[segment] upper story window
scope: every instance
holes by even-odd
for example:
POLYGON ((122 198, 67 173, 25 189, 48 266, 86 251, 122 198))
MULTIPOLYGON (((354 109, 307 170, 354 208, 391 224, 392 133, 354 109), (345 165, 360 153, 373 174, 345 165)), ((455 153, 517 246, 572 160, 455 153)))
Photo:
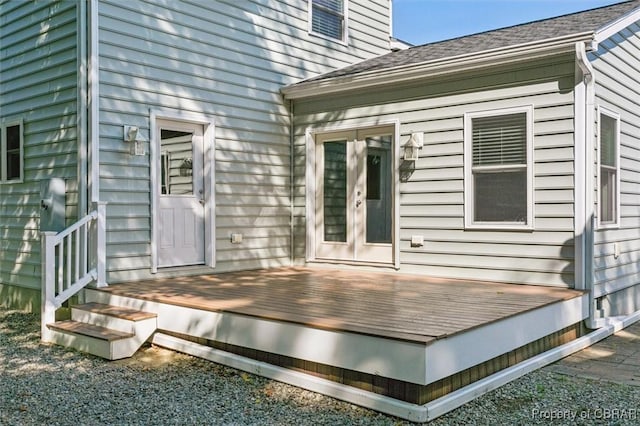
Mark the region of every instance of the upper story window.
POLYGON ((21 182, 23 179, 23 125, 21 121, 3 123, 0 127, 0 183, 13 182, 21 182))
POLYGON ((599 224, 604 227, 609 226, 616 226, 619 222, 619 198, 620 191, 619 184, 620 180, 619 149, 619 125, 620 119, 619 115, 600 107, 599 110, 599 128, 598 132, 599 138, 599 154, 598 158, 599 168, 599 224))
POLYGON ((533 108, 529 106, 497 111, 471 113, 465 114, 465 134, 464 145, 465 167, 465 220, 467 228, 532 229, 533 213, 533 180, 532 141, 533 137, 532 122, 533 108))
POLYGON ((346 41, 346 34, 347 22, 346 13, 348 0, 309 0, 310 19, 310 32, 316 34, 341 41, 346 41))

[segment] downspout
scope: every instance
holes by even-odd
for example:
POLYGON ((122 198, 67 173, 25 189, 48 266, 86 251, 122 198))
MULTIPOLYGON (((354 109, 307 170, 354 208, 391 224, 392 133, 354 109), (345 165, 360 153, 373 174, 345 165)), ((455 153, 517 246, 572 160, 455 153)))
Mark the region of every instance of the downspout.
MULTIPOLYGON (((581 195, 584 200, 584 216, 580 218, 583 223, 582 248, 582 268, 580 272, 582 276, 582 289, 588 291, 589 309, 589 315, 585 325, 590 329, 600 328, 606 324, 596 318, 596 309, 594 297, 594 270, 593 253, 595 216, 593 194, 593 177, 594 148, 595 98, 595 72, 587 56, 585 43, 579 42, 576 46, 576 54, 577 64, 581 71, 585 88, 584 101, 584 111, 582 115, 584 119, 584 130, 583 176, 575 176, 584 180, 584 187, 581 195)), ((582 107, 577 105, 576 112, 582 107)))
POLYGON ((88 104, 89 102, 88 124, 89 129, 88 152, 89 159, 88 160, 89 168, 88 172, 89 188, 91 195, 91 202, 97 202, 100 200, 99 193, 99 89, 98 36, 99 32, 98 25, 98 0, 91 0, 89 4, 89 26, 88 30, 89 38, 89 70, 88 75, 89 95, 88 104))
POLYGON ((87 114, 88 102, 87 79, 88 64, 87 41, 87 11, 86 2, 80 0, 77 4, 77 20, 78 24, 77 33, 78 65, 77 63, 78 77, 78 94, 77 127, 78 131, 77 142, 78 149, 77 162, 78 208, 78 219, 80 219, 88 213, 88 183, 86 179, 88 168, 88 131, 87 114))

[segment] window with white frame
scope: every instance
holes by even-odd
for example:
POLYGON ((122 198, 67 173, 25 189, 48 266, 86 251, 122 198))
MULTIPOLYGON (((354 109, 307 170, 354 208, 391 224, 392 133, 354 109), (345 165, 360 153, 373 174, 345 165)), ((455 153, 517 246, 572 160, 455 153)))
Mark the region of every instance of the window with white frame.
POLYGON ((532 148, 533 133, 532 128, 533 107, 528 106, 519 108, 465 114, 465 225, 470 228, 532 228, 533 197, 532 148))
POLYGON ((599 108, 599 157, 599 224, 605 226, 618 224, 619 210, 619 115, 609 111, 603 108, 599 108))
POLYGON ((341 41, 345 41, 346 37, 346 21, 347 0, 309 0, 310 22, 310 32, 341 41))
POLYGON ((23 125, 21 121, 3 123, 0 128, 0 183, 15 182, 21 182, 23 179, 23 125))

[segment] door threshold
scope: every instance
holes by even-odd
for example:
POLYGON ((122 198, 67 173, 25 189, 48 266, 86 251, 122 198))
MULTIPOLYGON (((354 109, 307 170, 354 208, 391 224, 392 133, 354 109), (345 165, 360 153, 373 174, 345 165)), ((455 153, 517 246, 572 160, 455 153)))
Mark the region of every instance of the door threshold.
POLYGON ((392 271, 396 271, 398 269, 393 262, 354 261, 331 259, 314 259, 312 260, 307 260, 306 263, 309 266, 316 266, 321 267, 325 265, 333 267, 337 265, 345 266, 346 268, 375 270, 378 271, 381 269, 386 269, 392 271))
POLYGON ((204 264, 202 265, 192 265, 178 266, 162 267, 158 267, 157 272, 153 273, 157 278, 170 278, 182 276, 197 275, 202 275, 213 274, 215 271, 215 269, 204 264))

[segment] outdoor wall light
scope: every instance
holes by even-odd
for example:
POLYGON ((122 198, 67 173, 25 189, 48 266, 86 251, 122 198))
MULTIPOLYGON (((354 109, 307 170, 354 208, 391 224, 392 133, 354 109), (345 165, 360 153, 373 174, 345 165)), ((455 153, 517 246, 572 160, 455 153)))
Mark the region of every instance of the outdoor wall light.
POLYGON ((124 141, 127 142, 135 142, 137 139, 138 134, 138 130, 139 130, 137 126, 133 126, 125 125, 124 128, 124 141))
POLYGON ((423 145, 423 133, 412 133, 410 139, 405 143, 404 148, 404 161, 416 161, 419 157, 419 151, 423 145))

